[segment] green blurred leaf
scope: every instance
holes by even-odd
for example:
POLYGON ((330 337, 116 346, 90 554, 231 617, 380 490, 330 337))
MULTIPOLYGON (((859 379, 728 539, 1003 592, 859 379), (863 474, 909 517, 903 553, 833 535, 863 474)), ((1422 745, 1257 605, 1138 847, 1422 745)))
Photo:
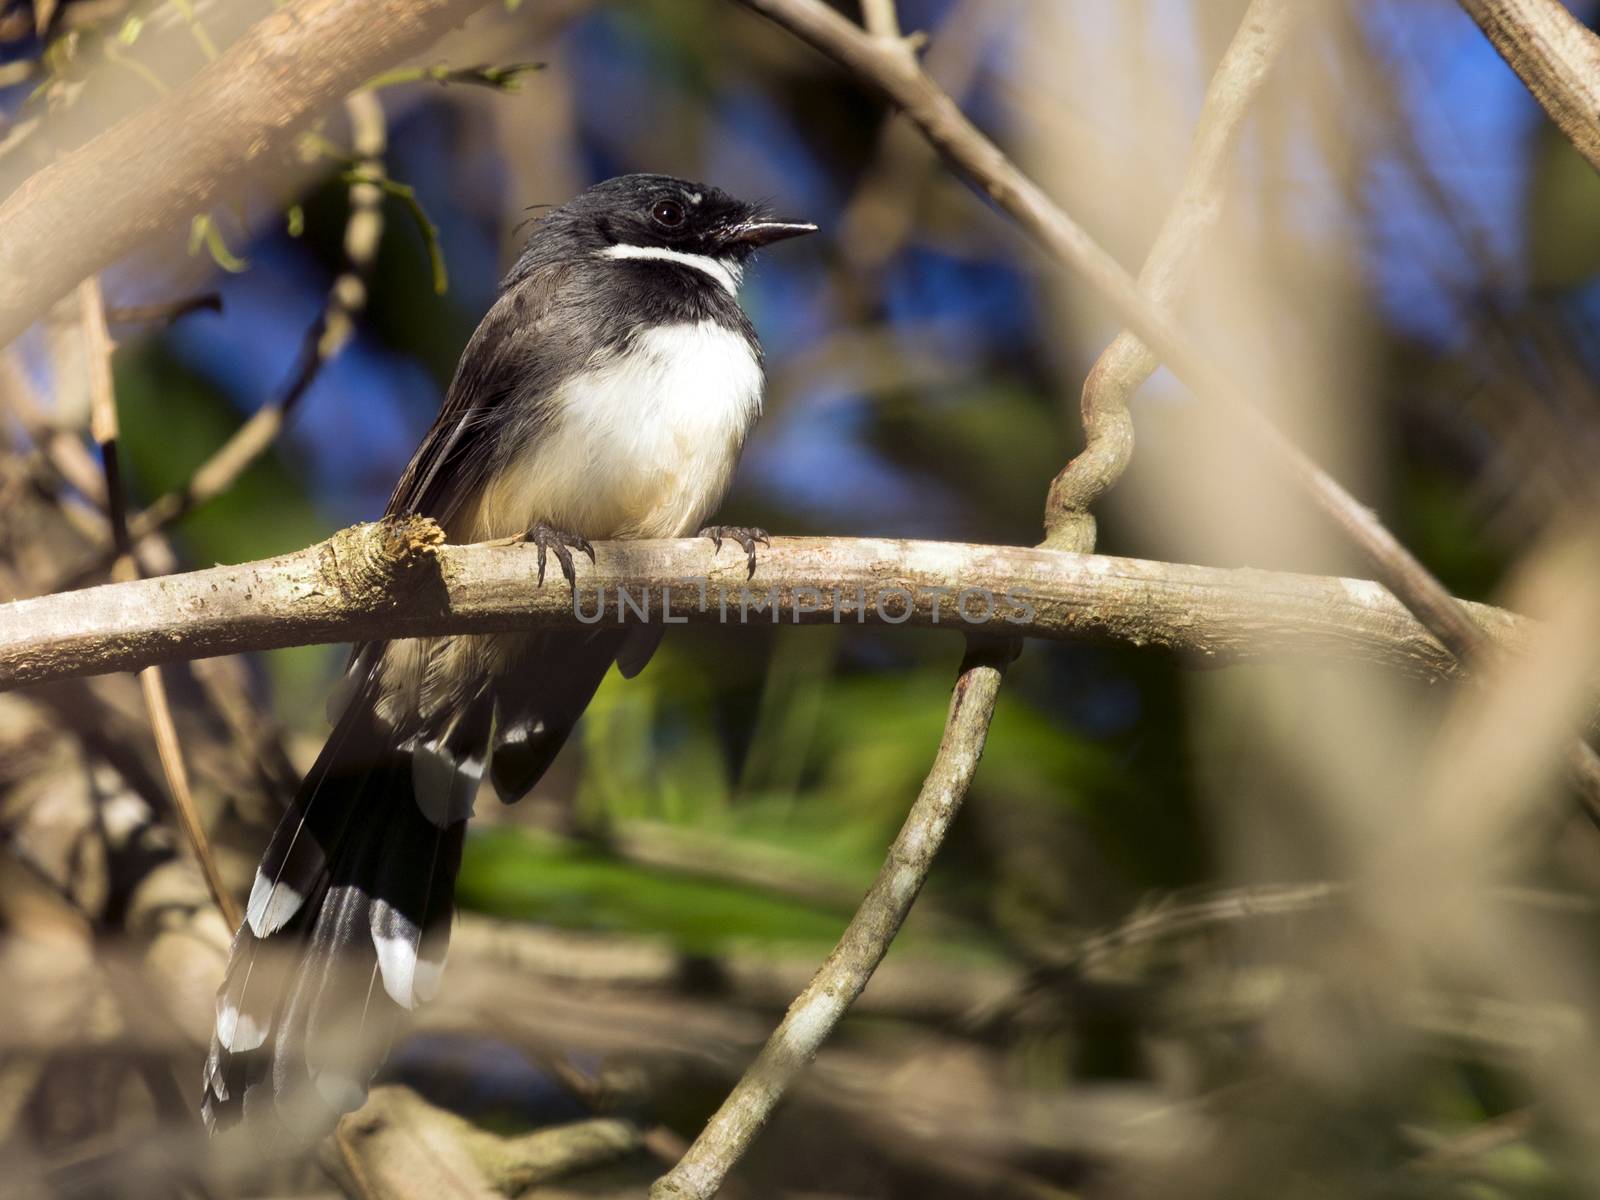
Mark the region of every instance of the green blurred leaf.
POLYGON ((463 906, 498 916, 524 919, 574 929, 624 931, 669 937, 686 952, 711 953, 740 942, 824 945, 836 940, 848 918, 847 912, 828 911, 745 887, 673 873, 640 868, 577 845, 532 832, 501 827, 477 832, 468 841, 457 892, 463 906))
POLYGON ((1535 289, 1558 289, 1586 283, 1600 272, 1600 177, 1555 128, 1543 128, 1540 133, 1529 178, 1526 212, 1528 284, 1535 289))

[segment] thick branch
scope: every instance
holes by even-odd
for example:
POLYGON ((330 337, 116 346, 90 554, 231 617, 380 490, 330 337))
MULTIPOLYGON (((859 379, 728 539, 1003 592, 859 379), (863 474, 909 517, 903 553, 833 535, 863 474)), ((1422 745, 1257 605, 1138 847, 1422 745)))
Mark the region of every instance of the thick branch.
POLYGON ((939 750, 920 792, 877 877, 833 952, 794 1003, 759 1055, 685 1155, 651 1190, 653 1200, 693 1197, 699 1200, 715 1195, 727 1173, 765 1123, 793 1080, 809 1063, 866 984, 888 948, 925 881, 934 858, 967 793, 984 746, 1009 653, 1008 649, 970 650, 957 681, 939 750))
POLYGON ((275 160, 299 129, 375 73, 425 48, 481 4, 483 0, 291 0, 261 21, 183 88, 122 121, 26 181, 0 207, 0 345, 9 342, 46 307, 82 279, 128 253, 153 235, 177 228, 227 195, 239 178, 275 160))
POLYGON ((1461 4, 1567 138, 1596 170, 1600 170, 1600 37, 1586 27, 1558 0, 1460 0, 1461 4))
MULTIPOLYGON (((155 663, 285 646, 450 633, 581 626, 581 617, 616 622, 621 589, 623 616, 631 622, 648 597, 650 619, 704 623, 861 623, 1158 646, 1215 663, 1288 655, 1377 662, 1427 679, 1454 673, 1453 659, 1380 587, 1365 581, 1068 554, 1034 549, 901 540, 780 538, 762 555, 756 578, 746 586, 742 556, 714 555, 705 539, 599 543, 597 568, 580 563, 578 611, 564 582, 534 583, 536 551, 521 545, 441 546, 436 526, 418 519, 352 527, 319 544, 282 557, 17 601, 0 607, 0 689, 73 676, 137 669, 155 663)), ((1488 606, 1468 605, 1477 627, 1498 643, 1519 644, 1523 619, 1488 606)))

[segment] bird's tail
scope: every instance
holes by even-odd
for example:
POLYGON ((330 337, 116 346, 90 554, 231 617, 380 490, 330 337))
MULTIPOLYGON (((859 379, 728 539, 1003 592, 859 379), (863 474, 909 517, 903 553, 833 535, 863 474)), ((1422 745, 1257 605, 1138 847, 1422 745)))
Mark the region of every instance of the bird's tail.
POLYGON ((403 1013, 435 993, 447 948, 465 826, 483 769, 491 715, 489 701, 468 705, 436 736, 399 740, 376 715, 368 687, 351 700, 264 853, 216 1004, 216 1025, 205 1069, 203 1114, 211 1130, 268 1116, 305 1139, 322 1135, 344 1113, 359 1107, 403 1013))

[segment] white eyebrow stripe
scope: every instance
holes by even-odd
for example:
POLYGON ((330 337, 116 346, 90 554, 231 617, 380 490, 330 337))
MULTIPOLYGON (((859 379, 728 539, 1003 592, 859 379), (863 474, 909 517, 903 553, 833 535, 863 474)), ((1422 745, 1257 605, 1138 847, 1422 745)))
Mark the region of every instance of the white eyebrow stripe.
POLYGON ((625 244, 615 244, 601 251, 601 256, 616 259, 655 260, 671 262, 698 270, 710 276, 731 295, 736 296, 742 276, 742 270, 737 264, 703 255, 694 254, 661 247, 648 247, 625 244))

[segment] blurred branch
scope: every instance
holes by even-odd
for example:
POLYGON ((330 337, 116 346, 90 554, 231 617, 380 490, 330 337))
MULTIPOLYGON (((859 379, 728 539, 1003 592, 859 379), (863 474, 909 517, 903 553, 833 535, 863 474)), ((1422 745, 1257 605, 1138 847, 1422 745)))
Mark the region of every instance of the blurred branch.
POLYGON ((641 1132, 630 1122, 613 1118, 594 1118, 507 1138, 491 1133, 397 1085, 374 1088, 365 1106, 342 1120, 332 1140, 339 1157, 331 1164, 350 1194, 370 1200, 401 1200, 422 1196, 517 1196, 571 1174, 607 1165, 643 1152, 641 1132))
MULTIPOLYGON (((1291 917, 1347 905, 1357 887, 1349 882, 1328 880, 1230 888, 1205 894, 1179 893, 1158 895, 1113 926, 1083 938, 1065 948, 1061 963, 1079 973, 1090 973, 1131 950, 1233 924, 1291 917)), ((1553 916, 1577 916, 1592 918, 1600 909, 1600 900, 1582 893, 1535 888, 1496 886, 1485 893, 1495 903, 1553 916)))
POLYGON ((1538 1115, 1533 1107, 1524 1107, 1485 1120, 1455 1137, 1437 1141, 1408 1164, 1409 1171, 1432 1176, 1448 1176, 1470 1170, 1488 1156, 1508 1146, 1524 1141, 1535 1131, 1538 1115))
MULTIPOLYGON (((1141 271, 1138 283, 1150 304, 1165 310, 1175 302, 1221 213, 1226 183, 1225 169, 1246 117, 1282 48, 1297 6, 1285 0, 1253 0, 1212 78, 1198 124, 1185 178, 1141 271)), ((1127 405, 1134 393, 1157 370, 1158 360, 1133 333, 1124 331, 1102 352, 1084 382, 1081 405, 1086 445, 1052 482, 1045 508, 1045 548, 1091 553, 1097 530, 1089 507, 1122 476, 1134 451, 1134 431, 1127 405)))
MULTIPOLYGON (((123 490, 118 469, 118 420, 111 366, 113 347, 106 326, 103 297, 97 276, 88 278, 79 289, 91 401, 91 430, 102 454, 108 514, 118 555, 114 576, 134 580, 138 573, 128 535, 123 490)), ((240 914, 224 883, 194 801, 160 667, 153 664, 139 671, 139 680, 165 779, 180 823, 198 862, 211 895, 230 927, 238 927, 240 914)))
POLYGON ((214 292, 205 292, 173 302, 123 306, 107 305, 106 318, 111 324, 124 324, 150 322, 171 323, 197 311, 207 311, 220 314, 224 308, 221 294, 214 292))
MULTIPOLYGON (((901 108, 943 155, 1064 265, 1078 273, 1149 348, 1199 396, 1226 413, 1265 448, 1279 466, 1370 560, 1378 577, 1453 655, 1469 665, 1493 647, 1468 612, 1380 520, 1271 422, 1246 386, 1216 367, 1180 325, 1142 295, 1136 282, 1096 241, 997 148, 923 70, 906 42, 875 38, 818 0, 737 0, 801 37, 901 108)), ((1600 756, 1584 741, 1570 746, 1567 759, 1581 801, 1591 820, 1600 825, 1600 756)))
POLYGON ((246 175, 277 159, 304 125, 367 79, 426 47, 479 6, 482 0, 290 0, 251 28, 237 43, 185 86, 115 125, 29 178, 0 205, 0 345, 10 341, 48 305, 78 282, 156 235, 183 227, 195 213, 206 211, 246 175))
POLYGON ((521 62, 499 65, 486 63, 454 69, 447 64, 438 64, 430 66, 397 68, 383 73, 366 82, 362 90, 374 90, 410 82, 431 82, 446 86, 453 84, 467 84, 504 92, 514 92, 520 88, 523 75, 544 69, 545 64, 536 62, 521 62))
POLYGON ((863 25, 873 36, 894 39, 901 37, 901 30, 897 12, 896 0, 861 0, 861 5, 863 25))
MULTIPOLYGON (((621 591, 627 620, 647 601, 651 619, 704 623, 893 625, 1162 647, 1212 664, 1293 655, 1380 663, 1422 678, 1448 678, 1458 671, 1451 657, 1384 590, 1366 581, 1067 554, 1037 549, 894 540, 777 538, 748 586, 742 560, 716 559, 705 540, 597 542, 598 566, 581 565, 577 600, 562 583, 536 586, 535 549, 520 544, 444 545, 438 527, 419 517, 351 527, 307 549, 271 559, 15 601, 0 607, 0 688, 246 650, 412 636, 566 627, 616 620, 621 591), (964 596, 970 622, 958 614, 964 596)), ((1489 606, 1466 605, 1483 636, 1514 649, 1525 639, 1526 619, 1489 606)))
POLYGON ((209 892, 230 929, 239 928, 242 915, 233 896, 226 887, 197 808, 184 762, 183 752, 159 666, 151 666, 140 671, 138 677, 148 712, 162 767, 180 824, 200 867, 209 892))
POLYGON ((957 680, 940 747, 925 782, 887 856, 884 866, 831 955, 792 1006, 757 1058, 683 1157, 650 1191, 655 1200, 713 1196, 800 1072, 805 1068, 870 979, 921 890, 937 852, 966 795, 984 747, 1004 671, 1013 653, 1009 645, 970 646, 957 680))
MULTIPOLYGON (((114 548, 119 556, 128 556, 130 548, 126 518, 125 495, 120 476, 118 420, 112 376, 111 359, 113 349, 105 323, 103 295, 97 277, 90 276, 78 288, 80 326, 83 339, 90 400, 90 433, 100 452, 104 477, 104 493, 114 548)), ((130 573, 135 569, 129 556, 124 564, 130 573)))
MULTIPOLYGON (((815 975, 815 963, 796 953, 755 952, 731 946, 712 956, 696 956, 694 971, 688 971, 684 952, 667 938, 558 929, 464 912, 458 915, 453 941, 466 961, 501 968, 551 987, 587 988, 606 987, 626 991, 684 991, 691 983, 695 994, 762 1011, 786 1005, 815 975)), ((997 1009, 1026 982, 1010 967, 957 965, 919 956, 887 962, 877 972, 855 1008, 878 1015, 946 1022, 965 1020, 972 1012, 997 1009)))
POLYGON ((0 354, 0 398, 15 417, 28 437, 58 475, 90 503, 103 510, 106 503, 104 473, 87 449, 79 433, 63 427, 45 407, 23 370, 14 353, 0 354))
POLYGON ((1460 0, 1461 7, 1476 21, 1488 39, 1567 138, 1591 165, 1600 171, 1600 39, 1558 0, 1460 0))
MULTIPOLYGON (((927 191, 940 167, 939 160, 911 124, 892 112, 880 127, 877 147, 838 223, 835 235, 840 263, 863 283, 877 272, 903 248, 918 229, 927 191)), ((1010 28, 1016 19, 1016 0, 961 0, 945 13, 925 55, 925 70, 953 96, 966 95, 976 77, 996 29, 1010 28)), ((863 308, 854 326, 874 316, 863 308)))

